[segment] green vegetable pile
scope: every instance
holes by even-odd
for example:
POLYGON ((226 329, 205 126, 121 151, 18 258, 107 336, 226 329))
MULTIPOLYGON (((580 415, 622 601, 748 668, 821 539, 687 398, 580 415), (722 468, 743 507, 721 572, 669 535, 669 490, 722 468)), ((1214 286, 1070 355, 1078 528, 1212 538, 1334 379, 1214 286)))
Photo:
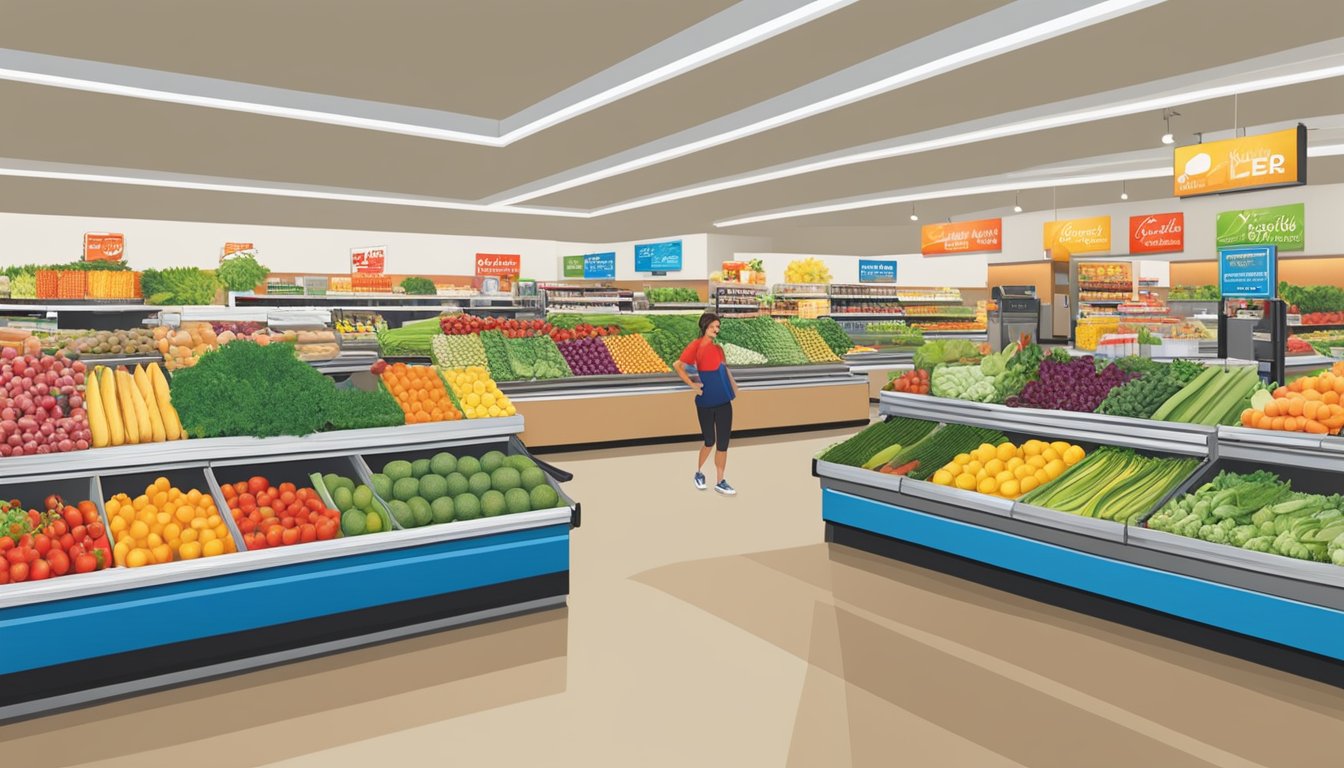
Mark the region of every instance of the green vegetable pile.
POLYGON ((35 274, 20 274, 12 278, 11 283, 10 292, 11 298, 36 298, 36 279, 35 274))
POLYGON ((1044 353, 1041 347, 1035 344, 1030 344, 1009 358, 1003 373, 995 377, 995 392, 993 402, 1001 403, 1019 394, 1026 385, 1037 377, 1040 364, 1044 358, 1044 353))
POLYGON ((719 339, 720 343, 730 343, 764 354, 771 366, 805 365, 808 360, 792 334, 782 325, 769 318, 759 317, 745 320, 728 318, 722 321, 719 339))
POLYGON ((497 382, 515 381, 520 379, 514 372, 509 354, 507 341, 502 332, 498 330, 482 331, 479 336, 487 358, 489 372, 492 379, 497 382))
POLYGON ((865 333, 872 335, 882 335, 891 334, 892 338, 890 342, 893 346, 904 347, 916 347, 921 346, 925 343, 923 332, 919 329, 908 325, 903 321, 882 321, 868 323, 865 327, 865 333))
POLYGON ((1186 361, 1177 361, 1168 366, 1145 374, 1113 390, 1095 411, 1100 414, 1145 419, 1150 418, 1158 409, 1192 380, 1202 373, 1204 366, 1186 361))
POLYGON ((1152 413, 1151 419, 1211 426, 1234 423, 1239 416, 1245 401, 1261 385, 1255 367, 1228 368, 1208 367, 1152 413))
POLYGON ((887 461, 886 465, 894 468, 917 462, 905 475, 917 480, 927 480, 940 468, 953 460, 958 454, 966 453, 985 443, 997 446, 1009 440, 1006 436, 995 430, 956 424, 938 426, 921 439, 909 444, 887 461))
POLYGON ((644 292, 649 301, 655 303, 697 303, 702 301, 696 289, 676 287, 657 287, 655 288, 647 288, 644 292))
POLYGON ((227 258, 221 262, 216 272, 217 277, 227 290, 235 292, 242 292, 251 291, 264 282, 270 271, 267 267, 261 265, 252 254, 241 254, 227 258))
POLYGON ((1169 300, 1189 300, 1216 301, 1221 298, 1218 286, 1214 285, 1184 286, 1174 286, 1169 293, 1169 300))
POLYGON ((548 336, 532 336, 520 338, 505 338, 505 348, 515 379, 528 380, 536 379, 543 380, 566 378, 574 374, 553 340, 548 336))
POLYGON ((0 269, 0 275, 6 276, 12 279, 22 276, 35 277, 37 271, 42 270, 67 271, 112 271, 119 272, 131 270, 130 266, 123 261, 85 261, 81 260, 63 264, 39 265, 32 264, 8 266, 0 269))
POLYGON ((654 331, 656 332, 641 334, 649 345, 664 363, 670 367, 680 356, 689 342, 683 343, 679 337, 664 331, 654 331))
POLYGON ((914 445, 938 426, 937 422, 898 417, 889 417, 873 423, 849 439, 829 447, 817 456, 818 460, 850 466, 862 466, 892 446, 914 445))
POLYGON ((1319 312, 1333 312, 1344 311, 1344 289, 1328 285, 1306 286, 1294 286, 1282 281, 1279 286, 1279 296, 1289 304, 1296 306, 1303 314, 1319 312))
POLYGON ((146 303, 156 305, 206 305, 214 303, 217 292, 221 284, 214 272, 192 267, 175 267, 161 270, 155 269, 145 269, 141 276, 142 295, 146 297, 146 303))
POLYGON ((958 339, 949 339, 926 343, 914 353, 914 367, 932 371, 938 364, 961 362, 979 362, 981 356, 976 345, 969 341, 958 339))
POLYGON ((437 295, 437 288, 433 282, 427 278, 415 276, 411 276, 406 278, 400 283, 400 287, 409 295, 437 295))
POLYGON ((640 333, 648 333, 657 329, 650 316, 626 314, 591 314, 559 313, 548 315, 547 320, 552 325, 566 330, 570 330, 583 323, 601 327, 618 326, 623 334, 640 333))
POLYGON ((381 328, 377 333, 380 346, 384 355, 395 356, 414 356, 431 357, 433 337, 443 334, 439 317, 434 317, 408 323, 399 328, 393 329, 381 328))
POLYGON ((646 340, 663 361, 670 367, 680 356, 682 352, 699 334, 698 315, 680 314, 649 316, 648 319, 658 330, 644 334, 646 340))
POLYGON ((326 411, 327 429, 332 430, 374 428, 405 424, 404 413, 393 397, 383 388, 371 391, 350 387, 335 386, 326 411))
POLYGON ((828 317, 815 319, 799 318, 790 318, 788 322, 799 327, 809 327, 817 330, 820 335, 834 354, 839 357, 843 357, 854 345, 853 341, 840 325, 833 319, 828 317))
POLYGON ((486 367, 488 363, 486 352, 478 334, 445 335, 440 334, 433 337, 431 343, 433 360, 436 366, 447 369, 463 368, 475 366, 486 367))
POLYGON ((1262 470, 1246 475, 1225 471, 1193 492, 1172 500, 1149 518, 1145 524, 1148 528, 1211 542, 1298 559, 1344 565, 1344 497, 1292 492, 1290 484, 1272 473, 1262 470))
POLYGON ((996 396, 996 387, 995 376, 987 375, 980 365, 941 365, 934 369, 931 378, 931 392, 934 396, 976 402, 992 402, 996 396))
POLYGON ((1170 458, 1145 456, 1128 449, 1105 446, 1092 452, 1052 482, 1043 485, 1020 497, 1019 502, 1093 518, 1135 523, 1193 471, 1199 462, 1192 458, 1170 458))
POLYGON ((293 345, 276 342, 263 347, 251 341, 237 340, 201 356, 196 365, 176 372, 171 380, 171 396, 184 428, 191 437, 306 435, 319 431, 328 424, 328 410, 334 388, 332 380, 295 356, 293 345))

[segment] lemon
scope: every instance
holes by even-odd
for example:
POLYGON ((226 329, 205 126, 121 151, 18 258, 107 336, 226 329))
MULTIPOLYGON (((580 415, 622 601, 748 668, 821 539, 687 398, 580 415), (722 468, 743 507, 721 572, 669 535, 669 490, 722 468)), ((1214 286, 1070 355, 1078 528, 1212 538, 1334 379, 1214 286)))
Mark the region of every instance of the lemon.
POLYGON ((1032 476, 1035 470, 1032 467, 1025 465, 1021 465, 1012 470, 1014 478, 1021 480, 1021 479, 1032 476))
POLYGON ((976 479, 971 473, 964 473, 957 476, 955 480, 956 487, 963 490, 973 490, 976 486, 976 479))
POLYGON ((205 543, 202 547, 202 556, 209 557, 218 556, 224 554, 225 549, 223 540, 215 539, 205 543))
POLYGON ((1080 446, 1072 445, 1063 453, 1062 458, 1066 465, 1072 466, 1085 457, 1085 452, 1080 446))
POLYGON ((516 415, 516 408, 511 404, 506 407, 505 412, 506 416, 512 416, 516 415))
POLYGON ((481 395, 473 392, 467 396, 465 404, 471 407, 475 407, 481 404, 481 395))
POLYGON ((998 482, 993 478, 987 477, 979 482, 976 489, 983 494, 992 494, 996 492, 998 488, 998 482))
POLYGON ((1025 461, 1027 465, 1035 469, 1042 469, 1048 463, 1046 459, 1038 453, 1038 454, 1032 456, 1025 461))
POLYGON ((1045 468, 1047 475, 1052 479, 1059 477, 1064 472, 1065 468, 1064 461, 1056 459, 1049 462, 1045 468))
POLYGON ((1043 450, 1042 457, 1046 459, 1047 463, 1053 461, 1061 459, 1059 452, 1051 447, 1043 450))
POLYGON ((985 443, 980 446, 976 451, 976 458, 983 463, 988 461, 997 457, 997 449, 992 445, 985 443))
POLYGON ((1050 447, 1056 451, 1056 453, 1061 455, 1071 447, 1069 443, 1062 441, 1056 441, 1051 443, 1050 442, 1050 447))
POLYGON ((1014 456, 1005 463, 1005 468, 1009 470, 1014 471, 1025 464, 1025 460, 1018 456, 1014 456))
POLYGON ((938 485, 947 486, 952 484, 954 477, 951 471, 944 469, 940 469, 933 475, 932 482, 938 485))
POLYGON ((481 396, 481 401, 482 405, 489 406, 494 406, 496 402, 496 398, 491 393, 487 392, 481 396))
POLYGON ((994 476, 997 483, 1001 484, 1015 479, 1014 473, 1005 470, 994 476))
POLYGON ((973 474, 977 474, 986 467, 977 459, 966 464, 964 468, 967 473, 973 474))
POLYGON ((476 380, 472 385, 472 390, 474 394, 479 395, 485 393, 485 386, 483 382, 476 380))
POLYGON ((1029 475, 1020 479, 1019 486, 1021 492, 1026 493, 1036 488, 1039 484, 1035 477, 1029 475))
POLYGON ((967 465, 973 460, 969 453, 960 453, 954 457, 953 462, 958 465, 963 466, 967 465))
POLYGON ((987 472, 992 475, 996 475, 1005 470, 1005 463, 1001 459, 995 458, 985 463, 984 467, 987 472))
POLYGON ((1046 469, 1039 469, 1034 473, 1034 477, 1038 484, 1044 484, 1048 482, 1052 479, 1046 469))
POLYGON ((1017 449, 1012 443, 1005 443, 998 446, 996 450, 998 459, 1005 462, 1013 458, 1017 455, 1017 449))
POLYGON ((1010 498, 1014 498, 1021 493, 1019 481, 1015 479, 1010 479, 999 484, 999 493, 1004 496, 1010 498))
POLYGON ((498 406, 490 405, 488 412, 490 417, 499 417, 502 413, 498 406))
POLYGON ((126 565, 131 568, 140 567, 150 564, 151 558, 148 550, 140 548, 135 548, 128 553, 126 559, 126 565))
POLYGON ((1032 457, 1039 456, 1043 447, 1042 443, 1038 440, 1033 439, 1028 441, 1023 445, 1022 450, 1023 454, 1028 457, 1032 457))

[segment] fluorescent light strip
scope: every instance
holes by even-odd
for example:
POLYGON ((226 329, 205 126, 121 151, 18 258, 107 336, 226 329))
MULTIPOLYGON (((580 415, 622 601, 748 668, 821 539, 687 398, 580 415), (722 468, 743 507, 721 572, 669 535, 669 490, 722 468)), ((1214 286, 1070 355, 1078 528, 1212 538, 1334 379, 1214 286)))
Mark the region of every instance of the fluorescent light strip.
MULTIPOLYGON (((714 226, 724 228, 762 222, 905 203, 1022 190, 1071 186, 1143 179, 1169 177, 1174 173, 1170 163, 1164 165, 1131 170, 1049 178, 1027 179, 1016 178, 1004 181, 962 187, 886 195, 878 197, 821 204, 804 208, 763 213, 716 222, 714 226)), ((1344 156, 1344 143, 1308 146, 1308 157, 1344 156)))
POLYGON ((1074 111, 950 135, 940 138, 918 141, 809 162, 751 175, 712 182, 600 208, 593 211, 595 216, 602 216, 726 190, 852 165, 949 148, 990 140, 1136 114, 1184 104, 1190 104, 1239 94, 1266 90, 1344 76, 1344 65, 1334 65, 1292 74, 1244 81, 1240 83, 1190 90, 1153 98, 1086 110, 1074 111))
POLYGON ((724 144, 830 111, 958 69, 1141 8, 1153 5, 1163 0, 1104 0, 1097 4, 950 54, 879 80, 780 114, 702 139, 643 156, 577 177, 513 195, 498 202, 507 206, 592 183, 724 144))
POLYGON ((857 0, 813 0, 815 1, 789 12, 613 87, 544 116, 503 134, 501 141, 505 146, 558 124, 732 54, 851 4, 857 0))
POLYGON ((512 206, 508 207, 430 198, 391 196, 359 191, 342 192, 294 187, 281 187, 223 181, 212 182, 93 172, 66 171, 19 167, 0 167, 0 176, 5 176, 141 186, 164 188, 299 198, 478 212, 550 216, 572 218, 591 218, 591 213, 562 209, 512 206))

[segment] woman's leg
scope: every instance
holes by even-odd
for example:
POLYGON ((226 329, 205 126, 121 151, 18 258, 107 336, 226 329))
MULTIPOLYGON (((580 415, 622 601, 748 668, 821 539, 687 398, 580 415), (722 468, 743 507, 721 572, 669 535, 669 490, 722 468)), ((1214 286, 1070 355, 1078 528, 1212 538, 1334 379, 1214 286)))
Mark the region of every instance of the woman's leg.
POLYGON ((701 471, 716 443, 714 409, 708 408, 697 408, 697 414, 703 437, 704 443, 700 449, 697 465, 697 472, 701 471))
POLYGON ((728 403, 714 409, 714 422, 716 437, 715 446, 716 450, 715 461, 718 482, 724 482, 727 460, 727 454, 732 422, 732 404, 728 403))

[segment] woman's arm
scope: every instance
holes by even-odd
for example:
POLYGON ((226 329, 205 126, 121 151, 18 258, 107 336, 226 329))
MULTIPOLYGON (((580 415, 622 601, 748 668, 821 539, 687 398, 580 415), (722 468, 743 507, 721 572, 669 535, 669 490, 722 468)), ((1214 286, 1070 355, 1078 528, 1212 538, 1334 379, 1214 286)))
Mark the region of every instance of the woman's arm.
POLYGON ((725 363, 725 368, 732 387, 734 397, 738 396, 739 390, 738 385, 736 381, 731 372, 731 368, 730 370, 725 363))
POLYGON ((680 360, 676 360, 673 365, 674 371, 686 385, 694 390, 699 394, 703 391, 703 385, 692 380, 686 370, 686 364, 680 360))

